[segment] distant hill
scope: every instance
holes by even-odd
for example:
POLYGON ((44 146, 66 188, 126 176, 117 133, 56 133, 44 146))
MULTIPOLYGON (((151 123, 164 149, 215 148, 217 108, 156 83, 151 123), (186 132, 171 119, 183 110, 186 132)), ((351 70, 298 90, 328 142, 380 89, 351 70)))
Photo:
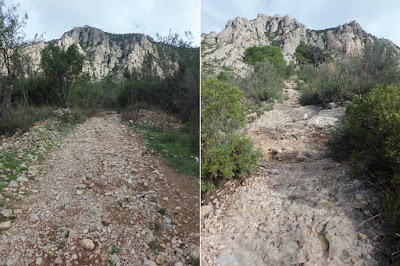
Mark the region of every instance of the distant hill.
MULTIPOLYGON (((69 31, 64 33, 60 39, 50 41, 66 49, 74 43, 77 44, 81 53, 87 56, 88 60, 83 70, 96 78, 103 78, 113 73, 121 75, 125 69, 140 69, 146 56, 150 54, 153 59, 152 66, 155 75, 163 77, 166 71, 175 71, 178 67, 177 60, 179 56, 177 52, 177 48, 169 46, 169 53, 165 53, 164 44, 156 41, 144 34, 133 33, 127 34, 114 34, 105 32, 100 29, 88 26, 76 27, 69 31), (164 64, 168 64, 170 67, 166 68, 164 64), (176 53, 171 53, 174 49, 176 53)), ((33 60, 35 70, 39 70, 40 58, 40 51, 47 46, 49 42, 40 42, 29 47, 29 52, 33 60)))

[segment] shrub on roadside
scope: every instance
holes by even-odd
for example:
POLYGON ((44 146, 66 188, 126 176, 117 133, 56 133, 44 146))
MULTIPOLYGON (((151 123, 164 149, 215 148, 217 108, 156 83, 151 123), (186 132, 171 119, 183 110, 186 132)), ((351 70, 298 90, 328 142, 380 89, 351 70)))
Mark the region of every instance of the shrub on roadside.
POLYGON ((237 178, 246 178, 250 172, 257 167, 257 160, 259 153, 255 151, 250 140, 237 131, 245 125, 246 119, 246 110, 244 93, 236 87, 219 80, 212 79, 202 83, 202 92, 201 103, 202 111, 201 115, 202 123, 201 139, 202 155, 202 188, 205 189, 212 187, 211 183, 216 183, 222 179, 237 178))
POLYGON ((48 106, 37 107, 29 106, 26 107, 22 106, 11 110, 10 119, 6 121, 0 120, 0 135, 12 135, 18 131, 22 133, 28 130, 35 122, 47 119, 54 116, 54 107, 48 106))
POLYGON ((279 101, 283 101, 283 80, 282 76, 278 73, 278 69, 271 63, 267 61, 263 61, 255 64, 253 73, 247 78, 244 79, 240 86, 245 92, 247 96, 252 99, 270 102, 279 101))
MULTIPOLYGON (((386 194, 384 206, 384 212, 387 220, 391 223, 392 227, 393 245, 394 249, 400 250, 400 244, 399 237, 395 235, 400 233, 400 133, 400 85, 392 85, 388 86, 377 86, 364 96, 356 96, 353 103, 348 106, 346 113, 346 124, 333 134, 333 139, 330 144, 333 153, 340 151, 346 150, 353 162, 356 173, 364 173, 370 176, 386 194)), ((337 159, 345 158, 345 154, 339 155, 337 159)))

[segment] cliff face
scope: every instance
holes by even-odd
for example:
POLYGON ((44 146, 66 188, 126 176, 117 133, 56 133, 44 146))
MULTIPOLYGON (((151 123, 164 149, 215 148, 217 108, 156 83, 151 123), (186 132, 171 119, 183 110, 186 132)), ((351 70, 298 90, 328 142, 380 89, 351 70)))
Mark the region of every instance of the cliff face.
MULTIPOLYGON (((173 62, 170 58, 166 58, 162 48, 162 44, 155 41, 149 36, 142 34, 112 34, 93 27, 86 26, 84 27, 77 27, 63 34, 62 38, 52 41, 66 50, 72 44, 77 44, 79 51, 87 56, 88 60, 83 70, 96 78, 104 78, 112 73, 121 74, 127 67, 129 70, 136 69, 140 69, 147 54, 151 54, 154 58, 152 65, 155 74, 161 77, 165 76, 165 71, 174 71, 177 67, 177 63, 173 62), (163 70, 161 63, 162 60, 172 66, 169 70, 163 70)), ((40 42, 28 48, 36 69, 39 70, 40 58, 41 58, 40 51, 47 46, 48 43, 40 42)))
MULTIPOLYGON (((356 55, 361 53, 366 43, 373 42, 376 38, 370 34, 366 33, 357 22, 353 21, 349 23, 333 28, 322 30, 311 30, 301 23, 287 15, 283 17, 276 15, 272 17, 260 13, 254 21, 239 17, 234 20, 229 20, 224 29, 220 33, 212 32, 208 34, 202 34, 201 38, 202 44, 202 60, 204 68, 212 68, 217 73, 224 69, 228 68, 237 74, 242 76, 246 74, 249 68, 243 61, 244 50, 252 46, 278 45, 282 50, 286 61, 294 61, 294 53, 301 41, 311 45, 316 46, 333 54, 339 54, 356 55)), ((397 46, 395 51, 400 52, 397 46)))

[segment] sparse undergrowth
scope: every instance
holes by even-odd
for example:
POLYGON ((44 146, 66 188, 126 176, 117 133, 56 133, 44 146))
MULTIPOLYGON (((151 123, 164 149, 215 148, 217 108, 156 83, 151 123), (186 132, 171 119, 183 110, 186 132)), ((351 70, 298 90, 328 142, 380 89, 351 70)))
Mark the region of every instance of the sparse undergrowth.
MULTIPOLYGON (((0 193, 2 193, 7 183, 8 183, 12 180, 17 180, 19 176, 23 176, 33 178, 28 172, 35 169, 30 167, 32 162, 43 160, 53 149, 59 147, 61 144, 62 138, 72 130, 75 125, 85 120, 86 114, 79 110, 75 110, 73 111, 59 111, 55 113, 52 111, 52 115, 57 117, 45 122, 33 128, 32 129, 30 134, 21 136, 17 133, 13 138, 13 143, 3 151, 0 154, 0 193)), ((0 206, 4 206, 6 204, 4 201, 0 201, 0 206)), ((7 198, 13 198, 11 195, 3 195, 7 198)))
POLYGON ((174 128, 158 125, 160 124, 154 124, 148 121, 140 121, 137 115, 134 115, 134 120, 128 120, 129 126, 146 140, 151 150, 157 153, 160 157, 174 168, 188 176, 193 177, 198 177, 199 169, 198 151, 195 144, 193 146, 193 137, 185 127, 181 128, 174 128))

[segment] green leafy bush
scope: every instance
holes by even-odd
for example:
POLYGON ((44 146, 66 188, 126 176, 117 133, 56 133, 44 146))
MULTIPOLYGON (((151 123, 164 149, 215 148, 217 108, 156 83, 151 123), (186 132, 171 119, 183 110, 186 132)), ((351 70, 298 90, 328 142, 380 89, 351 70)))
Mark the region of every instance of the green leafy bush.
MULTIPOLYGON (((304 82, 300 87, 302 93, 301 100, 302 105, 309 104, 323 105, 330 101, 341 102, 347 100, 351 100, 355 95, 364 94, 368 92, 378 84, 388 85, 400 82, 400 73, 397 67, 398 57, 394 52, 393 46, 383 40, 377 40, 373 43, 368 43, 362 56, 349 57, 343 55, 335 59, 335 61, 319 60, 319 52, 315 51, 315 58, 318 59, 318 63, 302 65, 298 75, 304 82)), ((304 46, 299 46, 298 57, 298 61, 301 61, 303 56, 300 52, 304 50, 304 46)), ((311 58, 308 62, 312 63, 311 58)))
POLYGON ((222 81, 216 79, 212 79, 207 81, 202 82, 202 94, 201 103, 202 111, 201 115, 202 123, 201 139, 202 155, 202 188, 205 189, 212 187, 211 183, 217 183, 220 179, 235 178, 245 178, 249 173, 257 167, 257 160, 259 153, 254 150, 251 141, 237 131, 246 124, 246 110, 244 93, 236 87, 222 81))
POLYGON ((248 78, 245 78, 240 86, 246 93, 247 97, 263 101, 273 102, 274 100, 279 101, 283 101, 283 95, 282 91, 283 87, 283 80, 282 76, 278 73, 278 69, 273 64, 268 61, 263 61, 255 64, 254 71, 248 78))
POLYGON ((343 102, 350 99, 360 91, 360 78, 357 74, 357 69, 353 61, 348 58, 344 58, 335 62, 323 63, 317 67, 309 65, 303 65, 298 76, 306 82, 300 84, 299 88, 301 92, 301 96, 300 101, 302 105, 308 105, 312 104, 317 105, 324 105, 330 102, 343 102))
POLYGON ((355 97, 353 103, 348 106, 346 113, 346 123, 333 134, 333 138, 330 144, 333 154, 339 152, 335 159, 344 159, 350 155, 354 165, 354 169, 356 174, 363 173, 369 175, 386 194, 386 199, 384 205, 384 209, 386 218, 392 225, 393 233, 392 231, 394 249, 400 250, 400 243, 399 239, 395 234, 400 234, 400 140, 400 85, 391 85, 389 86, 378 86, 365 95, 355 97))
POLYGON ((26 106, 28 107, 19 106, 21 107, 11 109, 10 119, 5 121, 0 119, 0 135, 11 135, 18 131, 22 133, 28 130, 35 122, 47 119, 53 116, 54 107, 47 106, 37 107, 26 106))
POLYGON ((283 69, 286 65, 286 61, 284 60, 282 51, 279 47, 273 46, 252 46, 254 47, 247 48, 245 51, 244 61, 250 64, 254 65, 259 62, 268 61, 278 68, 283 69))

